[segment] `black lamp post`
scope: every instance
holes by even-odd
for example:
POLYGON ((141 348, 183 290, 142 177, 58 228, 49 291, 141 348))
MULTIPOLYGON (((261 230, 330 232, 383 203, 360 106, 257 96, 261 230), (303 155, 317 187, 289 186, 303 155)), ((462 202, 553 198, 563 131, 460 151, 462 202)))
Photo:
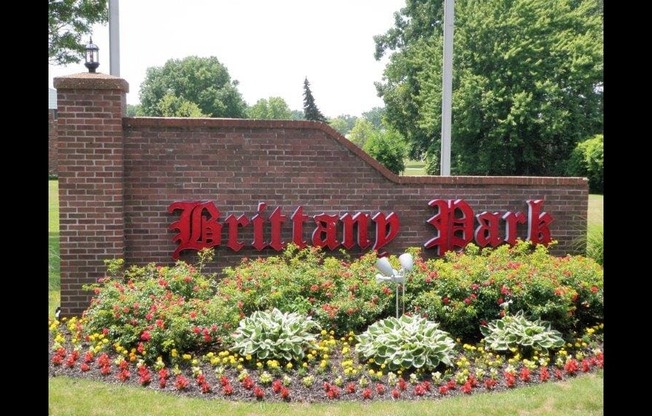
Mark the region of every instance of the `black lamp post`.
POLYGON ((99 49, 97 45, 93 44, 91 36, 89 43, 86 45, 85 64, 89 71, 89 73, 95 73, 96 69, 99 65, 99 49))

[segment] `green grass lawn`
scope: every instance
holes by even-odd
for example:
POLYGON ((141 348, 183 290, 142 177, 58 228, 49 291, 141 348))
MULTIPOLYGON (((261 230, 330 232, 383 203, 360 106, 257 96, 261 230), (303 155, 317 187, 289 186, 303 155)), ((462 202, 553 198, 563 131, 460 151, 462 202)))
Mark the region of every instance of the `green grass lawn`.
MULTIPOLYGON (((273 415, 292 416, 307 415, 356 416, 381 415, 404 416, 439 415, 463 415, 467 416, 484 415, 502 416, 523 415, 540 415, 595 416, 603 414, 603 372, 583 375, 560 382, 552 382, 500 392, 471 395, 438 400, 396 401, 374 401, 367 403, 339 401, 335 403, 306 404, 302 403, 241 403, 217 399, 211 400, 178 396, 153 390, 67 377, 49 378, 49 396, 48 401, 49 415, 84 416, 165 415, 195 415, 266 416, 273 415)), ((58 181, 49 180, 49 312, 51 317, 60 300, 59 224, 58 219, 58 181)), ((603 197, 599 195, 591 195, 589 201, 589 227, 596 225, 602 227, 603 197)))

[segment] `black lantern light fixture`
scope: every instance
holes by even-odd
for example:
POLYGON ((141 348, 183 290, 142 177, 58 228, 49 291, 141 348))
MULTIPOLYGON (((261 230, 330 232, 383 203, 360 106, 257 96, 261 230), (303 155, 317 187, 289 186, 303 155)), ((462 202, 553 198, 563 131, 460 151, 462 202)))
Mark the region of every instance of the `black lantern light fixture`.
POLYGON ((93 44, 92 37, 91 37, 89 42, 86 46, 85 61, 85 65, 88 69, 90 73, 95 73, 96 69, 99 65, 99 49, 97 45, 93 44))

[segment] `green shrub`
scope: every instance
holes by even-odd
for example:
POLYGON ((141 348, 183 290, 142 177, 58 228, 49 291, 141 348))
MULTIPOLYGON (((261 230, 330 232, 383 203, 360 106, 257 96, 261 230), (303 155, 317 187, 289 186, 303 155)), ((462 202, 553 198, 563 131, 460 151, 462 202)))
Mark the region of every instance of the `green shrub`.
POLYGON ((589 192, 593 194, 603 194, 604 188, 604 139, 602 134, 598 134, 593 137, 579 143, 575 147, 568 162, 568 173, 572 176, 586 176, 589 181, 589 192))
POLYGON ((384 166, 394 173, 399 174, 405 170, 405 159, 407 155, 406 146, 400 134, 394 131, 388 130, 378 130, 373 133, 364 144, 363 149, 370 155, 384 166))
MULTIPOLYGON (((180 262, 170 267, 151 265, 124 270, 122 260, 109 261, 107 277, 87 287, 96 293, 84 315, 86 335, 102 333, 109 341, 129 351, 138 350, 148 363, 161 356, 166 360, 174 359, 174 354, 216 347, 228 348, 236 343, 233 335, 241 320, 255 312, 276 309, 284 313, 294 313, 311 318, 320 327, 340 337, 350 333, 359 334, 377 322, 395 315, 395 292, 391 286, 375 282, 377 254, 372 251, 352 261, 343 252, 341 256, 327 256, 320 248, 290 245, 280 255, 243 261, 239 266, 223 269, 224 277, 220 280, 201 274, 202 267, 214 253, 210 250, 202 251, 198 265, 193 266, 180 262)), ((584 256, 553 257, 542 244, 532 247, 528 242, 520 242, 513 246, 504 245, 494 249, 483 249, 471 244, 462 252, 448 252, 443 258, 423 260, 417 247, 409 249, 415 258, 413 270, 407 274, 404 303, 406 313, 437 322, 442 330, 467 343, 481 339, 480 326, 503 316, 502 303, 511 301, 514 310, 522 310, 529 318, 545 320, 568 339, 603 321, 603 290, 602 267, 592 259, 584 256)), ((396 269, 400 268, 397 256, 391 255, 387 258, 396 269)))
POLYGON ((373 324, 363 333, 357 336, 356 352, 366 359, 372 358, 377 365, 383 366, 392 371, 414 369, 434 370, 441 363, 452 367, 455 354, 455 341, 445 332, 439 329, 437 323, 429 321, 422 317, 404 315, 399 318, 387 318, 373 324))
POLYGON ((393 292, 379 284, 374 280, 376 253, 371 252, 352 262, 343 254, 344 259, 325 255, 323 250, 315 247, 300 249, 294 244, 289 244, 282 254, 261 259, 248 259, 236 267, 223 269, 224 277, 220 282, 218 290, 219 299, 214 301, 224 303, 233 310, 232 316, 239 315, 240 319, 258 310, 267 310, 275 308, 285 312, 295 312, 311 316, 323 328, 334 331, 339 335, 344 335, 350 331, 359 332, 375 321, 394 313, 393 292))
POLYGON ((283 359, 288 362, 293 361, 298 362, 302 360, 305 354, 305 350, 318 348, 317 335, 310 332, 314 330, 319 331, 321 327, 309 317, 295 313, 283 313, 275 308, 271 311, 257 311, 241 321, 233 337, 233 345, 230 349, 243 356, 252 355, 259 359, 283 359))
POLYGON ((559 331, 551 329, 550 325, 545 323, 540 320, 530 321, 520 311, 514 315, 507 315, 500 319, 491 322, 486 326, 479 327, 484 337, 485 349, 492 351, 507 351, 514 348, 518 349, 522 357, 531 357, 534 352, 543 352, 547 354, 550 349, 560 349, 564 344, 564 340, 559 331))
POLYGON ((481 337, 479 326, 501 317, 504 312, 499 305, 511 299, 514 309, 524 311, 534 319, 542 319, 549 322, 562 333, 570 335, 603 321, 603 268, 591 259, 581 256, 558 257, 550 255, 547 248, 541 244, 534 247, 529 243, 521 241, 513 246, 503 245, 493 249, 480 249, 471 243, 463 252, 447 252, 444 257, 427 261, 417 260, 413 272, 408 275, 406 294, 406 309, 437 321, 443 329, 458 337, 470 342, 476 341, 481 337))
POLYGON ((217 293, 213 276, 204 276, 201 272, 202 261, 210 261, 213 252, 207 251, 203 253, 199 268, 180 262, 171 267, 163 267, 152 264, 141 267, 133 266, 123 271, 123 260, 107 261, 108 275, 97 283, 84 287, 95 292, 90 304, 83 316, 87 335, 103 333, 110 339, 112 345, 116 343, 128 351, 135 349, 141 352, 146 362, 154 362, 159 355, 167 360, 174 349, 180 352, 204 348, 220 343, 221 338, 227 331, 217 325, 220 311, 208 308, 208 301, 217 293))

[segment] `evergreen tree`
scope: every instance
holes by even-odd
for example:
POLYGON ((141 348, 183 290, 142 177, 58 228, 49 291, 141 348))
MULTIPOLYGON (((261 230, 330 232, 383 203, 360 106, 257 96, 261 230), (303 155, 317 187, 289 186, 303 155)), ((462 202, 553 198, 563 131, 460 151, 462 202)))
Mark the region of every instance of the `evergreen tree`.
POLYGON ((306 120, 318 121, 325 122, 327 121, 326 117, 324 116, 316 106, 314 98, 310 89, 310 85, 307 76, 304 81, 304 115, 306 120))

